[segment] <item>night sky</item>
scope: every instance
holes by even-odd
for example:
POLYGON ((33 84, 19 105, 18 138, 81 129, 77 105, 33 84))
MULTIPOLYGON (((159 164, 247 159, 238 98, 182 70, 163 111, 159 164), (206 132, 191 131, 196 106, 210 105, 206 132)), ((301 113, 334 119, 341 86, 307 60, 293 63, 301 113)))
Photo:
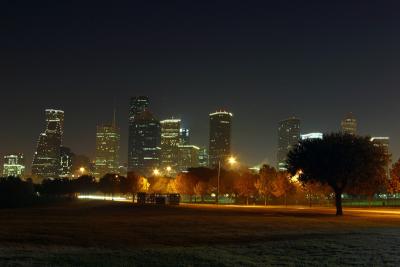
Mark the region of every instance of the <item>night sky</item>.
POLYGON ((56 108, 65 110, 65 127, 64 144, 79 154, 94 155, 96 124, 111 121, 114 98, 117 106, 118 123, 121 128, 121 157, 125 163, 127 156, 128 106, 130 96, 147 95, 151 98, 151 109, 160 120, 173 116, 182 118, 185 126, 191 129, 193 144, 208 145, 208 113, 224 107, 234 113, 233 126, 233 149, 240 161, 252 165, 265 161, 275 164, 277 141, 277 122, 293 114, 302 119, 302 132, 320 131, 324 132, 339 131, 341 118, 351 110, 359 121, 359 134, 391 137, 391 150, 396 160, 400 155, 399 91, 400 43, 400 21, 398 1, 297 1, 131 1, 94 1, 90 4, 85 1, 2 1, 0 8, 0 64, 1 112, 0 153, 25 152, 30 166, 38 135, 44 128, 44 108, 56 108))

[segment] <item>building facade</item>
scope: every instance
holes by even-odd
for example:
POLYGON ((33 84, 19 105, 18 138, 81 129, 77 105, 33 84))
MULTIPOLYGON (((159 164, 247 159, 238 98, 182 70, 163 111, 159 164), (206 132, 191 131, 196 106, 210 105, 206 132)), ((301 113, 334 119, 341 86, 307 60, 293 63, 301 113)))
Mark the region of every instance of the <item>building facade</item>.
POLYGON ((301 134, 301 140, 308 140, 319 139, 323 139, 323 133, 317 132, 312 132, 314 133, 301 134))
POLYGON ((178 159, 178 171, 182 172, 187 171, 188 168, 197 167, 199 167, 199 152, 200 148, 196 146, 192 145, 179 145, 178 148, 179 148, 178 159))
POLYGON ((159 167, 161 154, 161 126, 159 121, 150 111, 146 110, 135 117, 132 132, 129 156, 130 156, 130 162, 129 171, 133 171, 142 175, 152 175, 154 169, 159 167))
POLYGON ((392 160, 391 158, 391 154, 389 149, 390 139, 389 137, 373 137, 370 139, 374 146, 380 147, 383 151, 385 155, 387 158, 386 175, 388 179, 390 176, 390 168, 392 160))
POLYGON ((101 125, 97 126, 96 137, 96 147, 95 170, 95 177, 100 178, 109 173, 118 173, 119 165, 119 160, 120 138, 119 129, 115 126, 115 122, 111 125, 101 125))
POLYGON ((224 164, 226 159, 231 155, 231 138, 232 120, 233 114, 229 112, 225 111, 218 111, 213 113, 209 114, 209 166, 213 168, 214 167, 218 166, 219 163, 224 164))
POLYGON ((189 145, 190 143, 190 132, 188 128, 181 128, 180 131, 180 144, 185 145, 189 145))
POLYGON ((178 156, 179 150, 178 146, 180 145, 181 141, 180 131, 181 121, 180 119, 168 119, 160 122, 161 126, 161 167, 164 168, 170 167, 173 172, 176 172, 178 164, 178 156))
POLYGON ((64 119, 64 112, 60 110, 46 109, 46 127, 44 132, 40 134, 37 144, 37 148, 35 152, 33 157, 32 168, 32 175, 36 178, 40 179, 47 178, 55 178, 59 177, 60 171, 60 162, 62 139, 63 135, 64 119))
POLYGON ((199 156, 198 157, 199 167, 209 167, 209 159, 208 152, 207 148, 203 147, 201 147, 198 152, 199 156))
POLYGON ((342 133, 347 134, 353 135, 357 135, 357 121, 352 113, 348 113, 341 123, 341 129, 342 133))
POLYGON ((24 155, 22 154, 11 154, 9 155, 5 155, 4 157, 3 170, 3 176, 6 177, 12 176, 17 177, 22 177, 25 173, 25 164, 24 155))
POLYGON ((287 166, 286 162, 287 158, 287 154, 299 143, 300 139, 300 118, 292 117, 287 119, 280 121, 278 125, 278 143, 277 162, 277 166, 279 170, 283 171, 287 170, 287 166))
POLYGON ((133 169, 137 168, 138 164, 136 152, 136 148, 138 145, 138 141, 134 139, 137 134, 137 128, 135 124, 135 119, 143 112, 148 110, 149 106, 149 98, 145 96, 138 96, 130 98, 129 115, 129 122, 128 145, 128 171, 132 171, 133 169))
POLYGON ((74 155, 71 151, 71 149, 67 147, 62 146, 60 149, 60 172, 59 176, 65 178, 72 177, 72 163, 74 155))

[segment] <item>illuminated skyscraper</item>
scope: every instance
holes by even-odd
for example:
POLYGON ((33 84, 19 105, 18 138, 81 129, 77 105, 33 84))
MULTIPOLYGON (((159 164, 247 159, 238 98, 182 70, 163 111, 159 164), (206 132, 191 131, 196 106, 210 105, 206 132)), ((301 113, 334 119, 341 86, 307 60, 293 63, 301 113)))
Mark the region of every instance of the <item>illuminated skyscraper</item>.
POLYGON ((9 155, 5 155, 4 157, 3 172, 3 176, 6 177, 10 176, 19 177, 23 176, 25 171, 25 166, 24 155, 22 154, 11 154, 9 155))
POLYGON ((390 177, 390 171, 391 159, 391 155, 389 150, 389 146, 390 138, 388 137, 373 137, 370 139, 374 146, 376 146, 382 148, 386 156, 388 161, 387 162, 386 171, 387 177, 390 177))
POLYGON ((297 117, 292 117, 285 120, 280 121, 278 125, 278 150, 277 157, 278 169, 283 171, 287 170, 287 166, 286 162, 287 158, 287 154, 299 143, 300 139, 300 121, 297 117))
POLYGON ((181 119, 168 119, 160 122, 161 126, 161 167, 165 168, 170 166, 174 172, 178 164, 178 155, 179 151, 178 146, 181 143, 180 132, 181 119))
POLYGON ((108 173, 118 173, 119 167, 119 160, 120 138, 119 130, 116 126, 115 121, 115 115, 114 120, 110 126, 106 124, 97 126, 96 139, 96 148, 95 171, 95 176, 98 178, 104 177, 103 176, 108 173))
POLYGON ((302 134, 301 135, 301 140, 308 140, 319 139, 323 139, 323 133, 317 132, 312 132, 314 133, 302 134))
POLYGON ((37 144, 37 148, 33 158, 32 169, 32 173, 35 178, 43 179, 44 178, 55 178, 59 176, 60 172, 60 150, 62 143, 63 130, 64 122, 64 112, 60 110, 46 109, 46 128, 44 132, 40 134, 37 144))
POLYGON ((357 121, 352 113, 348 113, 341 123, 341 129, 343 133, 352 135, 356 135, 357 133, 357 121))
POLYGON ((192 145, 179 145, 178 148, 179 148, 178 159, 178 171, 185 171, 189 168, 194 167, 198 167, 199 165, 199 152, 200 148, 196 146, 192 145))
POLYGON ((130 101, 129 114, 129 125, 128 148, 128 170, 131 171, 136 168, 138 164, 137 161, 136 148, 138 145, 138 141, 134 140, 137 133, 137 128, 135 125, 135 118, 137 118, 139 114, 143 112, 148 110, 149 104, 149 98, 145 96, 138 96, 136 97, 132 97, 130 101))
POLYGON ((129 156, 130 156, 130 162, 129 171, 133 171, 139 174, 146 175, 151 175, 154 169, 158 167, 160 163, 161 137, 161 128, 160 123, 151 112, 147 110, 136 116, 132 124, 133 126, 131 140, 129 156))
POLYGON ((209 157, 207 148, 203 147, 201 149, 200 147, 198 154, 199 154, 198 159, 199 157, 199 166, 202 167, 208 167, 209 165, 209 157))
POLYGON ((190 133, 189 129, 185 128, 181 128, 180 131, 180 144, 185 145, 189 145, 190 143, 190 133))
POLYGON ((231 132, 232 120, 233 114, 226 111, 217 111, 217 112, 209 114, 210 123, 209 134, 209 166, 214 167, 218 166, 219 162, 224 163, 226 159, 230 156, 231 152, 231 132))
POLYGON ((72 162, 74 155, 71 151, 70 148, 62 146, 60 149, 60 177, 63 177, 68 178, 72 176, 72 162))

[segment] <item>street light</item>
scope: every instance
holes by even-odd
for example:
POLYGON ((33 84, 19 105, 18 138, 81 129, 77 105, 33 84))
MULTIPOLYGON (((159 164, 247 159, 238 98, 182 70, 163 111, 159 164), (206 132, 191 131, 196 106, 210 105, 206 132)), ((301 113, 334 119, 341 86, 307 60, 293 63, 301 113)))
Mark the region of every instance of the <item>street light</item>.
POLYGON ((80 167, 79 172, 80 170, 81 175, 83 175, 85 171, 85 168, 84 167, 80 167))
MULTIPOLYGON (((217 186, 216 203, 219 204, 219 197, 220 185, 220 181, 221 165, 221 159, 219 159, 218 163, 218 167, 217 186)), ((235 165, 237 162, 236 158, 232 156, 230 156, 227 161, 231 166, 235 165)))
POLYGON ((171 172, 172 169, 169 165, 168 167, 167 165, 166 170, 168 173, 171 172))
POLYGON ((153 170, 153 174, 156 176, 157 176, 161 173, 160 172, 157 168, 153 170))

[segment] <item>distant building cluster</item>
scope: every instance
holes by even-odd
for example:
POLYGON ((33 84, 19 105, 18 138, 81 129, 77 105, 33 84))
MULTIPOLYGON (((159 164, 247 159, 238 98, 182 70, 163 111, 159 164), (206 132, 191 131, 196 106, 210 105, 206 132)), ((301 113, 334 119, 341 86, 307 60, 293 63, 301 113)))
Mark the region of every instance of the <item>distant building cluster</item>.
MULTIPOLYGON (((66 178, 76 177, 86 174, 92 175, 99 178, 108 173, 112 173, 125 175, 129 172, 134 172, 141 175, 148 176, 159 174, 173 176, 192 167, 206 167, 215 168, 225 164, 227 158, 231 155, 232 127, 233 114, 225 110, 219 110, 209 114, 209 147, 202 147, 191 143, 190 129, 184 127, 181 119, 172 117, 160 121, 151 111, 149 98, 145 96, 131 97, 129 106, 128 155, 127 164, 121 164, 120 157, 120 128, 116 125, 115 112, 111 123, 104 123, 97 125, 95 140, 95 157, 93 161, 83 155, 76 155, 67 147, 63 146, 64 126, 64 111, 55 109, 45 109, 45 117, 44 130, 39 135, 36 146, 31 167, 32 178, 37 179, 65 177, 66 178)), ((323 139, 323 133, 319 132, 301 133, 301 119, 293 116, 278 122, 277 168, 282 171, 288 170, 286 163, 288 153, 303 140, 323 139)), ((15 154, 4 155, 3 176, 27 176, 24 154, 15 154)), ((351 135, 357 135, 357 121, 352 113, 348 113, 341 122, 341 132, 351 135)), ((389 137, 371 137, 371 142, 376 146, 381 147, 390 159, 389 137)), ((389 175, 389 163, 387 169, 389 175)))

